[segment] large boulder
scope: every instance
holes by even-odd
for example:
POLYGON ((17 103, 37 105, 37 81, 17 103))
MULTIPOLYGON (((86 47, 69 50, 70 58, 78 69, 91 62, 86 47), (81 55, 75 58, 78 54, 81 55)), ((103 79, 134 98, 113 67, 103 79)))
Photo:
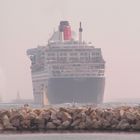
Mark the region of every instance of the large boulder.
POLYGON ((86 116, 85 125, 87 129, 90 129, 92 126, 93 122, 91 118, 89 117, 91 116, 86 116))
POLYGON ((0 131, 4 130, 4 128, 3 124, 0 123, 0 131))
POLYGON ((71 121, 67 120, 62 123, 62 128, 65 129, 70 128, 71 121))
POLYGON ((11 125, 10 120, 7 115, 4 115, 2 118, 3 125, 5 130, 15 130, 16 128, 12 126, 12 123, 11 125))
POLYGON ((71 125, 71 127, 75 127, 78 126, 81 121, 81 119, 77 119, 73 121, 71 125))
POLYGON ((63 111, 59 111, 56 113, 57 117, 58 118, 62 120, 62 122, 64 122, 68 120, 69 122, 72 118, 72 116, 68 113, 63 111))
POLYGON ((136 130, 140 130, 140 120, 137 120, 135 124, 132 124, 132 129, 136 130))
POLYGON ((1 119, 4 115, 8 115, 6 116, 10 117, 10 111, 6 110, 0 110, 0 117, 1 119))
POLYGON ((95 119, 91 121, 93 122, 91 128, 94 129, 100 129, 102 124, 101 124, 100 120, 97 120, 95 119))
POLYGON ((87 129, 88 128, 86 123, 82 121, 83 122, 80 122, 78 126, 80 130, 81 129, 84 130, 82 129, 87 129))
POLYGON ((53 121, 53 120, 57 120, 57 114, 56 116, 57 112, 54 111, 52 112, 51 113, 50 119, 53 121))
POLYGON ((51 121, 54 123, 52 124, 55 124, 56 126, 60 126, 62 123, 62 121, 58 119, 56 120, 51 121))
POLYGON ((126 114, 125 112, 126 118, 129 122, 134 123, 136 119, 137 118, 135 114, 130 112, 126 112, 126 114))
POLYGON ((122 119, 117 126, 117 129, 122 130, 127 130, 131 128, 131 126, 128 121, 129 120, 123 119, 122 119))
POLYGON ((29 119, 25 119, 20 122, 21 126, 21 130, 22 128, 23 130, 27 129, 27 130, 31 128, 31 120, 29 119))
POLYGON ((57 128, 55 124, 52 122, 48 122, 46 126, 46 129, 56 129, 57 128))
POLYGON ((42 118, 48 121, 50 118, 54 119, 54 116, 52 116, 57 114, 53 113, 51 117, 51 112, 49 111, 42 111, 39 116, 39 118, 42 118))

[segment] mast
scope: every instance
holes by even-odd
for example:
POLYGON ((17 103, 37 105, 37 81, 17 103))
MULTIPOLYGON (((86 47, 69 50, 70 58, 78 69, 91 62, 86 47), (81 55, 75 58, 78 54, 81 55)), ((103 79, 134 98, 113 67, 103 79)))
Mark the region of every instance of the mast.
POLYGON ((20 101, 19 100, 21 99, 20 94, 19 90, 18 92, 17 90, 17 95, 16 100, 20 101))
POLYGON ((79 43, 82 43, 82 33, 83 29, 82 28, 81 23, 80 21, 79 33, 79 43))

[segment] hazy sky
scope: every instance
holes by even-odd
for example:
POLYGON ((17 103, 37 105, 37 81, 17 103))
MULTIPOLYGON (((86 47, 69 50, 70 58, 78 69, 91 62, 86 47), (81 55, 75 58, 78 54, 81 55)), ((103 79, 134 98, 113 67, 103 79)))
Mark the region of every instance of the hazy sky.
POLYGON ((112 100, 118 98, 140 98, 140 0, 0 0, 0 94, 4 100, 9 100, 15 98, 18 90, 20 92, 22 98, 32 98, 32 87, 30 69, 30 61, 26 55, 26 49, 33 48, 39 45, 45 45, 53 30, 57 28, 60 20, 69 20, 73 29, 78 32, 79 21, 82 21, 84 40, 91 41, 97 47, 101 48, 106 64, 106 74, 105 101, 112 100))

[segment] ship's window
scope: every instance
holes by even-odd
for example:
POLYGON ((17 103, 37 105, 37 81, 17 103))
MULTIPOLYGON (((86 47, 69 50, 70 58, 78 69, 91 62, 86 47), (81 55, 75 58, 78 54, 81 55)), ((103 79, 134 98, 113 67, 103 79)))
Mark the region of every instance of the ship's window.
POLYGON ((53 69, 58 69, 60 67, 58 66, 53 66, 52 65, 53 69))
POLYGON ((83 52, 81 53, 80 54, 80 55, 85 56, 89 55, 88 54, 88 52, 83 52))
POLYGON ((36 63, 36 56, 30 56, 30 57, 32 64, 32 65, 36 63))
POLYGON ((99 66, 101 67, 99 68, 104 69, 105 68, 103 64, 99 66))
POLYGON ((76 56, 78 54, 75 52, 71 53, 70 52, 70 56, 76 56))
POLYGON ((96 52, 96 55, 99 56, 101 54, 98 52, 96 52))
POLYGON ((95 58, 95 61, 100 61, 101 59, 99 56, 95 58))
POLYGON ((92 52, 93 57, 96 53, 94 52, 92 52))
POLYGON ((72 57, 70 58, 69 59, 70 62, 78 61, 78 58, 76 57, 72 57))
POLYGON ((67 61, 67 57, 60 57, 59 60, 59 62, 66 62, 67 61))
POLYGON ((53 57, 49 59, 53 60, 57 60, 56 59, 55 57, 53 57))
POLYGON ((48 53, 48 56, 55 56, 55 53, 48 53))
POLYGON ((63 52, 62 53, 61 51, 60 56, 67 56, 67 53, 63 52))

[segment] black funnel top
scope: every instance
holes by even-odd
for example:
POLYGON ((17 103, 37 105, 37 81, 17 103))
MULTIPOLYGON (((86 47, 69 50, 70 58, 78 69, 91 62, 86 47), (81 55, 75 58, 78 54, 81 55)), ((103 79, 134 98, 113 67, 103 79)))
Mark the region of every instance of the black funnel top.
POLYGON ((59 30, 61 32, 65 31, 64 30, 64 27, 67 26, 69 26, 69 22, 67 21, 60 21, 59 30))

